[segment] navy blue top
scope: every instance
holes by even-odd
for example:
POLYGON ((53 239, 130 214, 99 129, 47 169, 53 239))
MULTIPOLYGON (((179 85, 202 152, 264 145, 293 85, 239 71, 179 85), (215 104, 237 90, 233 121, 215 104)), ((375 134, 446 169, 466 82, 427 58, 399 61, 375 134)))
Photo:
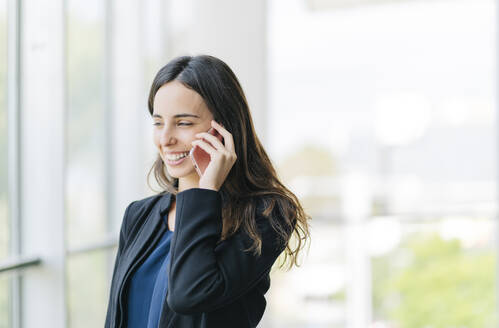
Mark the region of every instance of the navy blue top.
POLYGON ((158 327, 163 304, 168 286, 168 276, 166 270, 167 264, 170 258, 170 243, 173 232, 167 229, 163 234, 156 247, 132 276, 129 287, 128 296, 128 305, 127 318, 128 328, 156 328, 158 327))

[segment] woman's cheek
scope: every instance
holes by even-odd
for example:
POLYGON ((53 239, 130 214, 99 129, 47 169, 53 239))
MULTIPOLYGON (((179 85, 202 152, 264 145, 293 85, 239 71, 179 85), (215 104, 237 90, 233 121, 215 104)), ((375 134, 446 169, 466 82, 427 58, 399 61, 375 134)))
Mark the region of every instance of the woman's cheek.
POLYGON ((158 133, 159 132, 155 131, 153 133, 153 141, 156 146, 159 146, 159 138, 158 133))

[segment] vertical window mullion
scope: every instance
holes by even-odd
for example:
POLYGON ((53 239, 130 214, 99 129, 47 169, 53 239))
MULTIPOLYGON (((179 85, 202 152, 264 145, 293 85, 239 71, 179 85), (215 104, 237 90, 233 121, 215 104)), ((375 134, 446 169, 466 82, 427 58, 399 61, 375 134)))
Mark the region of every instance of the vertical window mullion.
MULTIPOLYGON (((113 98, 111 94, 113 87, 112 83, 113 69, 112 61, 113 55, 112 47, 113 35, 113 2, 110 0, 105 0, 105 49, 104 53, 105 69, 105 98, 106 114, 105 121, 106 127, 105 144, 105 152, 106 156, 105 161, 106 193, 106 229, 108 234, 112 233, 114 227, 115 207, 114 179, 113 170, 114 164, 113 160, 114 138, 113 140, 114 130, 114 126, 112 122, 113 108, 113 98)), ((114 256, 113 252, 107 252, 106 259, 108 264, 107 273, 109 277, 112 275, 114 256)))
MULTIPOLYGON (((20 174, 19 169, 21 161, 20 154, 20 110, 21 106, 20 99, 20 64, 21 44, 20 40, 21 30, 20 0, 8 0, 7 7, 7 112, 8 123, 7 126, 8 139, 8 194, 8 218, 10 235, 9 246, 9 252, 11 256, 18 256, 22 255, 21 241, 21 230, 20 181, 20 174)), ((21 276, 15 272, 11 277, 10 284, 10 326, 14 328, 18 328, 22 327, 21 298, 21 276)))
MULTIPOLYGON (((497 158, 496 167, 496 204, 499 204, 498 196, 499 198, 499 167, 498 169, 499 161, 499 88, 499 57, 498 59, 499 49, 499 1, 496 0, 495 3, 496 8, 495 13, 495 45, 494 49, 495 53, 496 69, 495 88, 496 92, 495 97, 496 126, 496 160, 497 158)), ((496 269, 495 273, 496 281, 496 310, 499 315, 499 282, 499 260, 499 250, 496 254, 496 269)), ((495 222, 496 226, 495 233, 496 248, 497 246, 499 249, 499 210, 498 212, 499 205, 496 205, 495 222)))

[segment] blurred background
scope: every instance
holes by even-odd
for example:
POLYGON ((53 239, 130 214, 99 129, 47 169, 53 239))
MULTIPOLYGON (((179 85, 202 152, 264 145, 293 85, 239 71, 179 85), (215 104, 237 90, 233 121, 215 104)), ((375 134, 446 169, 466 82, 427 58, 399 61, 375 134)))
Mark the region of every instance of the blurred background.
POLYGON ((497 5, 495 0, 144 0, 0 0, 0 327, 103 327, 121 220, 127 204, 158 192, 147 187, 146 176, 155 158, 151 120, 147 111, 148 89, 157 70, 177 55, 212 54, 227 62, 239 78, 247 95, 257 132, 285 184, 299 197, 312 220, 312 241, 301 259, 302 266, 287 272, 274 267, 266 311, 259 328, 285 328, 345 327, 352 328, 479 328, 498 326, 498 259, 497 130, 497 5))

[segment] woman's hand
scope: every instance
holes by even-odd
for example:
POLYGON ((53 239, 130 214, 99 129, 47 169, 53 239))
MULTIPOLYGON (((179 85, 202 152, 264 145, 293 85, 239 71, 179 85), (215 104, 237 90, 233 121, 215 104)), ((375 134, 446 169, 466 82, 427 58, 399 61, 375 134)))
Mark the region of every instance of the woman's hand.
POLYGON ((198 145, 210 155, 210 161, 199 181, 199 188, 209 189, 218 191, 228 175, 237 158, 235 151, 232 134, 219 124, 213 120, 211 122, 212 127, 218 131, 223 136, 224 144, 216 137, 206 132, 196 133, 196 137, 202 138, 192 142, 193 146, 198 145))

